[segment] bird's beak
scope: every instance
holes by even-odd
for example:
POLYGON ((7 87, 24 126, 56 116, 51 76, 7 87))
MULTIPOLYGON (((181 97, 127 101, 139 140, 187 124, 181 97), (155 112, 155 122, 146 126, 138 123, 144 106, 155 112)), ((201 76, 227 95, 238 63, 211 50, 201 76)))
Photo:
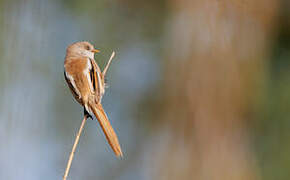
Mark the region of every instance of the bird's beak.
POLYGON ((100 51, 96 49, 92 49, 94 50, 91 50, 91 52, 96 53, 100 52, 100 51))

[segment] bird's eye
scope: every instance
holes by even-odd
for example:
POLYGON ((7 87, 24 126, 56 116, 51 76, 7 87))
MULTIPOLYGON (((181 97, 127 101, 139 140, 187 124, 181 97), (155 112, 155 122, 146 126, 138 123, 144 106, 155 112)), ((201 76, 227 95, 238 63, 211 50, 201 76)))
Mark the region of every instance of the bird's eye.
POLYGON ((85 46, 85 48, 86 50, 90 50, 90 46, 85 46))

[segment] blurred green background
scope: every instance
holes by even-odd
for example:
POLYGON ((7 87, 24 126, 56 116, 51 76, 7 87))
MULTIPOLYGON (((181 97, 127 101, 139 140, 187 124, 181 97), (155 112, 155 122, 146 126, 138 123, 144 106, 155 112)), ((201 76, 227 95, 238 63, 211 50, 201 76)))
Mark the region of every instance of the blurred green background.
POLYGON ((159 179, 279 179, 283 180, 290 179, 290 4, 288 0, 248 0, 244 1, 180 0, 141 1, 125 0, 86 0, 82 1, 70 0, 28 0, 16 1, 0 0, 0 180, 18 180, 61 179, 72 145, 77 130, 82 119, 83 111, 79 104, 74 100, 65 82, 63 75, 63 65, 66 47, 73 42, 86 40, 102 51, 94 57, 102 68, 114 49, 116 56, 108 73, 108 88, 103 99, 103 105, 118 135, 125 157, 121 160, 115 158, 98 124, 94 121, 87 121, 69 175, 69 179, 132 179, 136 180, 159 179))

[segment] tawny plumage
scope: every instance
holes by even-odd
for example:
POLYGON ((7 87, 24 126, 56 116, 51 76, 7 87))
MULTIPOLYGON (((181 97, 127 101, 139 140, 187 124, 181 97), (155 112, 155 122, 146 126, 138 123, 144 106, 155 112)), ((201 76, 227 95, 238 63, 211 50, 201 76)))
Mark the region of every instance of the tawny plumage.
POLYGON ((94 53, 99 52, 88 42, 78 42, 69 46, 67 49, 64 65, 65 70, 64 74, 66 80, 73 95, 78 102, 83 106, 84 106, 85 112, 92 116, 96 117, 108 141, 116 156, 122 156, 122 153, 117 136, 109 121, 107 116, 101 104, 102 97, 105 92, 105 83, 104 79, 108 68, 114 55, 114 51, 111 57, 103 72, 102 72, 97 64, 94 59, 94 53))

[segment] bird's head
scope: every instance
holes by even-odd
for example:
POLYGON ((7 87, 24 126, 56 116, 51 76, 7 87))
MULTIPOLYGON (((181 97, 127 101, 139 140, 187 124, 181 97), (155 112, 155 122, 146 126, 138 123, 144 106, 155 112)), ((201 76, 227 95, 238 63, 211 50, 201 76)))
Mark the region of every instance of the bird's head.
POLYGON ((67 51, 67 56, 78 57, 87 57, 93 59, 94 59, 94 53, 98 53, 100 51, 96 49, 95 49, 93 45, 91 43, 84 41, 80 42, 77 42, 72 44, 68 46, 67 51))

